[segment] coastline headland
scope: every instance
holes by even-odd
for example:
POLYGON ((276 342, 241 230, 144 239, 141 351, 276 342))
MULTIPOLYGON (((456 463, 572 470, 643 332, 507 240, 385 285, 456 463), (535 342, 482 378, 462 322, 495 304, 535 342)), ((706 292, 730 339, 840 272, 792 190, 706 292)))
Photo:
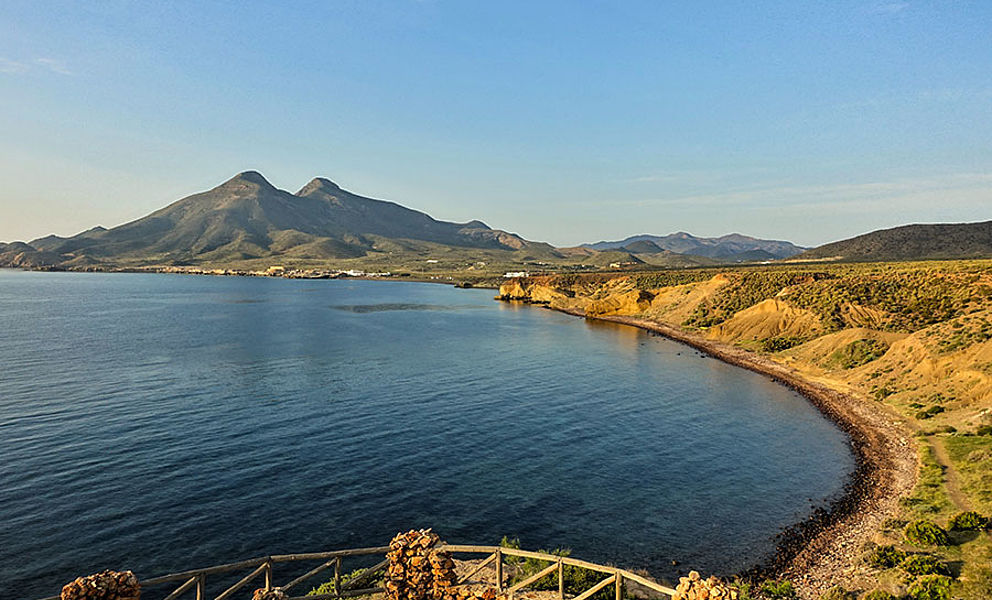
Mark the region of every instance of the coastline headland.
POLYGON ((815 598, 832 586, 849 584, 847 576, 882 523, 898 514, 899 498, 910 493, 916 481, 917 461, 912 431, 899 416, 875 402, 869 402, 809 378, 791 367, 745 348, 708 338, 701 333, 645 316, 655 295, 632 290, 623 291, 623 285, 609 279, 593 283, 577 281, 571 286, 556 285, 546 278, 507 281, 500 289, 498 300, 531 304, 583 318, 637 327, 683 343, 724 362, 763 374, 801 394, 848 435, 857 466, 843 495, 828 508, 816 510, 810 517, 782 532, 775 554, 769 561, 740 575, 747 579, 758 580, 769 577, 790 579, 802 597, 815 598))

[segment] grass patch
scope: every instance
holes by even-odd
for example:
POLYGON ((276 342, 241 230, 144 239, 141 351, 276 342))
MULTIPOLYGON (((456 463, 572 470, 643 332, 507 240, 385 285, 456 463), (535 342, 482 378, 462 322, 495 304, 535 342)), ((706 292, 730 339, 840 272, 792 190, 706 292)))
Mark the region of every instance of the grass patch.
POLYGON ((900 502, 911 518, 921 519, 949 513, 954 508, 944 488, 944 469, 937 461, 932 447, 922 442, 919 449, 919 458, 920 464, 917 484, 910 496, 902 498, 900 502))
POLYGON ((969 498, 980 513, 987 515, 992 513, 992 437, 984 436, 955 436, 942 439, 944 444, 953 465, 958 473, 961 484, 962 490, 969 498))
POLYGON ((896 600, 895 596, 886 591, 878 589, 874 589, 864 594, 861 598, 861 600, 896 600))
POLYGON ((850 369, 858 367, 880 358, 887 352, 889 345, 883 341, 871 339, 858 339, 833 352, 826 361, 826 365, 831 368, 850 369))
MULTIPOLYGON (((604 578, 601 573, 565 564, 563 568, 563 581, 566 594, 577 596, 598 583, 604 578)), ((511 586, 526 579, 551 565, 551 562, 538 559, 504 556, 506 563, 515 567, 515 574, 508 579, 511 586)), ((547 591, 558 591, 558 572, 553 572, 528 585, 527 589, 547 591)), ((609 600, 615 597, 615 591, 613 586, 608 586, 590 597, 595 600, 609 600)), ((499 545, 506 548, 520 549, 519 539, 504 537, 499 545)), ((572 552, 568 549, 558 548, 553 550, 537 550, 540 552, 557 556, 568 557, 572 552)))
MULTIPOLYGON (((335 592, 334 580, 332 579, 311 589, 307 596, 334 594, 335 592)), ((361 568, 341 575, 341 580, 340 584, 343 590, 351 581, 364 575, 369 569, 361 568)), ((361 587, 376 587, 382 583, 383 575, 377 575, 361 587)), ((367 598, 371 596, 361 596, 357 598, 367 598)))
POLYGON ((799 345, 804 342, 803 338, 792 336, 778 336, 765 339, 760 342, 761 350, 771 353, 783 351, 799 345))
POLYGON ((761 594, 770 599, 779 600, 787 600, 796 598, 796 592, 792 583, 788 580, 765 580, 760 587, 761 594))

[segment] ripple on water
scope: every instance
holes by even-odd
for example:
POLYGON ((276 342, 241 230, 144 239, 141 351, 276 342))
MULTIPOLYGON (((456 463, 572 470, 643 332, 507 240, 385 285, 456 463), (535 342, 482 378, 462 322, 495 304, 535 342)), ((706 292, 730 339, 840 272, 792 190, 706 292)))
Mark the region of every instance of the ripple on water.
POLYGON ((121 275, 0 272, 0 365, 0 509, 0 578, 29 597, 52 595, 68 578, 109 567, 130 568, 145 576, 272 553, 380 544, 398 530, 431 525, 451 542, 494 543, 504 535, 519 536, 526 547, 571 547, 578 556, 671 575, 670 559, 708 571, 729 571, 746 566, 772 549, 775 532, 810 513, 809 497, 822 504, 839 493, 854 463, 844 437, 796 394, 755 374, 706 359, 673 342, 620 326, 594 324, 548 311, 500 306, 488 290, 464 290, 421 284, 121 275))

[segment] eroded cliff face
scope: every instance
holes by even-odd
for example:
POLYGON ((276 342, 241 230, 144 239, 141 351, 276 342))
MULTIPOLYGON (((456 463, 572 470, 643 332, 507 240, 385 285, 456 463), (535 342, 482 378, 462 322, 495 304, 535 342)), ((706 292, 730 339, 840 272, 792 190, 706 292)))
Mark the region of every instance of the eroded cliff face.
MULTIPOLYGON (((623 275, 561 275, 511 279, 500 286, 499 299, 531 303, 590 317, 633 317, 673 327, 706 339, 726 343, 757 352, 834 388, 872 399, 883 398, 909 416, 916 414, 919 405, 941 404, 946 413, 926 417, 929 425, 978 427, 992 416, 992 299, 979 295, 967 301, 958 315, 948 312, 947 319, 916 327, 894 326, 912 316, 913 305, 859 303, 832 295, 845 275, 777 272, 760 277, 734 270, 671 277, 673 285, 649 285, 663 276, 623 275)), ((915 287, 929 284, 895 279, 883 282, 887 286, 905 286, 914 299, 921 293, 915 287)), ((992 278, 992 274, 982 273, 982 281, 992 278)), ((938 297, 940 306, 947 305, 946 299, 938 297)))
POLYGON ((553 276, 512 279, 500 287, 500 299, 510 301, 518 301, 549 306, 555 309, 582 313, 589 316, 621 315, 625 316, 638 315, 650 310, 657 294, 650 290, 639 289, 632 279, 623 277, 611 278, 602 281, 574 280, 553 276))
MULTIPOLYGON (((860 558, 849 551, 867 542, 890 544, 903 542, 901 531, 884 527, 885 520, 926 518, 945 523, 952 512, 971 505, 989 511, 992 494, 992 454, 986 436, 992 421, 992 261, 823 266, 779 265, 767 268, 709 269, 641 273, 544 276, 507 281, 500 289, 501 299, 534 303, 569 312, 644 327, 681 340, 735 364, 751 367, 806 389, 827 387, 842 392, 827 414, 840 415, 864 445, 867 468, 883 475, 868 479, 864 489, 878 495, 857 511, 852 527, 838 539, 808 546, 796 564, 813 565, 812 575, 803 575, 804 582, 830 587, 841 572, 863 590, 879 586, 876 572, 848 566, 860 558), (938 494, 924 477, 914 491, 914 472, 920 464, 947 470, 947 481, 964 481, 959 489, 945 483, 938 494), (921 444, 945 451, 945 457, 924 453, 919 464, 911 440, 911 429, 926 433, 921 444)), ((962 579, 977 580, 986 562, 967 559, 962 568, 962 579)), ((819 598, 813 587, 800 587, 800 597, 819 598)), ((939 554, 942 561, 961 554, 939 554)))

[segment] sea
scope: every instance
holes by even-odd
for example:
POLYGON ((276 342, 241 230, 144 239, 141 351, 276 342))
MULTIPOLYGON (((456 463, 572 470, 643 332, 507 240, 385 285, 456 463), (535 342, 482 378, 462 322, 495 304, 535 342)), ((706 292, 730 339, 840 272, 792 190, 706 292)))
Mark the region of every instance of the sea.
POLYGON ((132 570, 141 578, 266 555, 385 545, 396 532, 430 527, 449 543, 492 545, 513 537, 526 549, 568 549, 577 558, 647 571, 668 581, 689 569, 725 575, 760 563, 774 550, 777 534, 842 494, 855 466, 848 438, 798 394, 761 375, 722 363, 679 343, 627 326, 590 321, 536 307, 494 301, 494 291, 412 282, 222 277, 158 274, 42 273, 0 270, 0 582, 18 598, 56 596, 64 582, 105 569, 132 570))

